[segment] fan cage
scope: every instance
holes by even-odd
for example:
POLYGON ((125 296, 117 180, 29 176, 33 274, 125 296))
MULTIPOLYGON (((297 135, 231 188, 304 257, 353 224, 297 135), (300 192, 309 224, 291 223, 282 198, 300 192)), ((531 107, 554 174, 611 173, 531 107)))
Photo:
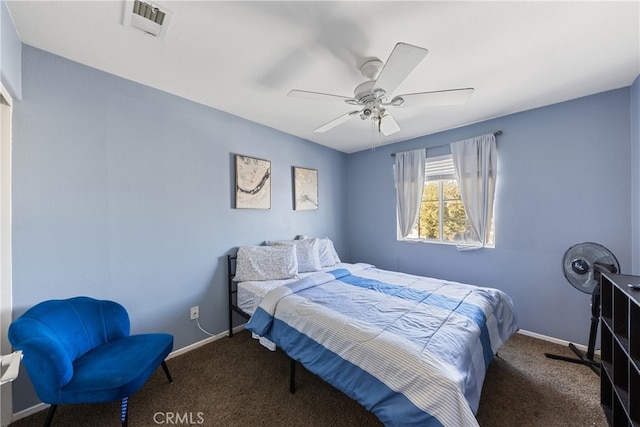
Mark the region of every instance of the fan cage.
POLYGON ((611 251, 599 244, 591 242, 583 242, 572 246, 565 252, 562 266, 565 277, 573 287, 581 291, 587 293, 592 293, 598 284, 599 276, 602 270, 617 273, 621 270, 618 261, 611 251), (584 273, 575 270, 584 268, 585 263, 587 268, 584 273), (577 264, 581 264, 578 268, 577 264))

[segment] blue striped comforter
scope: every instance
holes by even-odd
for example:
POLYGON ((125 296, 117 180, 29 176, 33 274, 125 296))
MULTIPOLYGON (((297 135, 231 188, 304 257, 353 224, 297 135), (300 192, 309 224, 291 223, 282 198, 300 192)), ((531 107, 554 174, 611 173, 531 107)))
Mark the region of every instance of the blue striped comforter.
POLYGON ((272 341, 294 359, 371 411, 387 426, 478 426, 475 417, 486 371, 497 350, 519 327, 510 298, 502 291, 377 269, 371 265, 360 263, 324 273, 319 273, 273 290, 266 295, 245 328, 272 341))

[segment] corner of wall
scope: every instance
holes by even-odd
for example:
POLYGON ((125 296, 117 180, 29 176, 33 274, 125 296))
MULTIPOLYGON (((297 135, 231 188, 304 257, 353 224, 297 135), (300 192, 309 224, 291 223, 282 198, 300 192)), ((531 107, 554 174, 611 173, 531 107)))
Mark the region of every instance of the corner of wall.
POLYGON ((632 275, 640 275, 640 74, 631 86, 630 107, 630 124, 631 128, 630 132, 631 142, 631 188, 632 192, 631 197, 631 215, 632 221, 631 228, 632 234, 631 238, 632 246, 632 275))
POLYGON ((22 99, 22 83, 21 79, 22 73, 21 65, 22 61, 22 43, 15 27, 8 9, 6 0, 0 0, 0 80, 13 99, 18 100, 22 99))

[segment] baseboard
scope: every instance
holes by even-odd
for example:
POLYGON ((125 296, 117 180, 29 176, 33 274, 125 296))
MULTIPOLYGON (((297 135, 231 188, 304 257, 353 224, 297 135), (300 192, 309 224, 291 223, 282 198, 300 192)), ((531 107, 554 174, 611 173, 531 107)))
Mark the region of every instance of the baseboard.
MULTIPOLYGON (((205 339, 171 352, 167 357, 166 360, 185 354, 200 347, 228 336, 228 329, 218 334, 209 337, 205 339)), ((49 408, 50 404, 40 403, 13 414, 12 413, 11 422, 14 422, 27 417, 41 411, 49 408)), ((233 333, 237 333, 244 330, 244 324, 233 328, 233 333)))
MULTIPOLYGON (((187 353, 200 347, 228 336, 228 330, 227 330, 220 333, 209 337, 205 339, 189 345, 182 348, 174 351, 169 354, 166 359, 167 360, 183 354, 187 353)), ((244 325, 240 325, 233 329, 233 333, 237 333, 244 330, 244 325)))
POLYGON ((50 404, 40 403, 13 414, 11 421, 12 423, 23 418, 25 418, 36 413, 49 408, 50 404))
MULTIPOLYGON (((571 343, 570 342, 556 338, 524 330, 519 330, 518 333, 523 335, 528 336, 560 345, 567 346, 571 343)), ((575 347, 584 352, 587 352, 588 347, 581 344, 572 343, 575 347)), ((594 352, 595 355, 600 355, 600 349, 596 349, 594 352)))

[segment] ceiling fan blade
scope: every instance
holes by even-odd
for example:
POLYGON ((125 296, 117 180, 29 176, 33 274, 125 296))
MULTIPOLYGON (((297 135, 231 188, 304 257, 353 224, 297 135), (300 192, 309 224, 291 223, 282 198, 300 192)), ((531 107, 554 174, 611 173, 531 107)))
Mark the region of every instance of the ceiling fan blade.
POLYGON ((333 102, 338 101, 345 102, 353 105, 353 102, 357 102, 355 99, 338 95, 329 94, 309 91, 297 90, 291 90, 287 96, 295 98, 299 98, 313 100, 325 101, 329 101, 333 102))
POLYGON ((455 89, 398 95, 391 100, 389 104, 400 107, 424 107, 437 106, 458 105, 465 104, 474 91, 474 88, 466 88, 462 89, 455 89))
POLYGON ((406 78, 428 53, 427 49, 422 48, 405 43, 398 43, 394 48, 386 63, 383 67, 374 85, 373 92, 377 89, 382 89, 388 94, 392 94, 395 90, 406 78))
POLYGON ((357 109, 356 111, 352 111, 345 114, 329 122, 314 130, 314 132, 318 133, 322 133, 327 131, 347 121, 352 117, 361 112, 357 109))
POLYGON ((400 131, 400 129, 397 123, 393 117, 387 111, 380 120, 380 125, 379 130, 386 136, 396 133, 400 131))

